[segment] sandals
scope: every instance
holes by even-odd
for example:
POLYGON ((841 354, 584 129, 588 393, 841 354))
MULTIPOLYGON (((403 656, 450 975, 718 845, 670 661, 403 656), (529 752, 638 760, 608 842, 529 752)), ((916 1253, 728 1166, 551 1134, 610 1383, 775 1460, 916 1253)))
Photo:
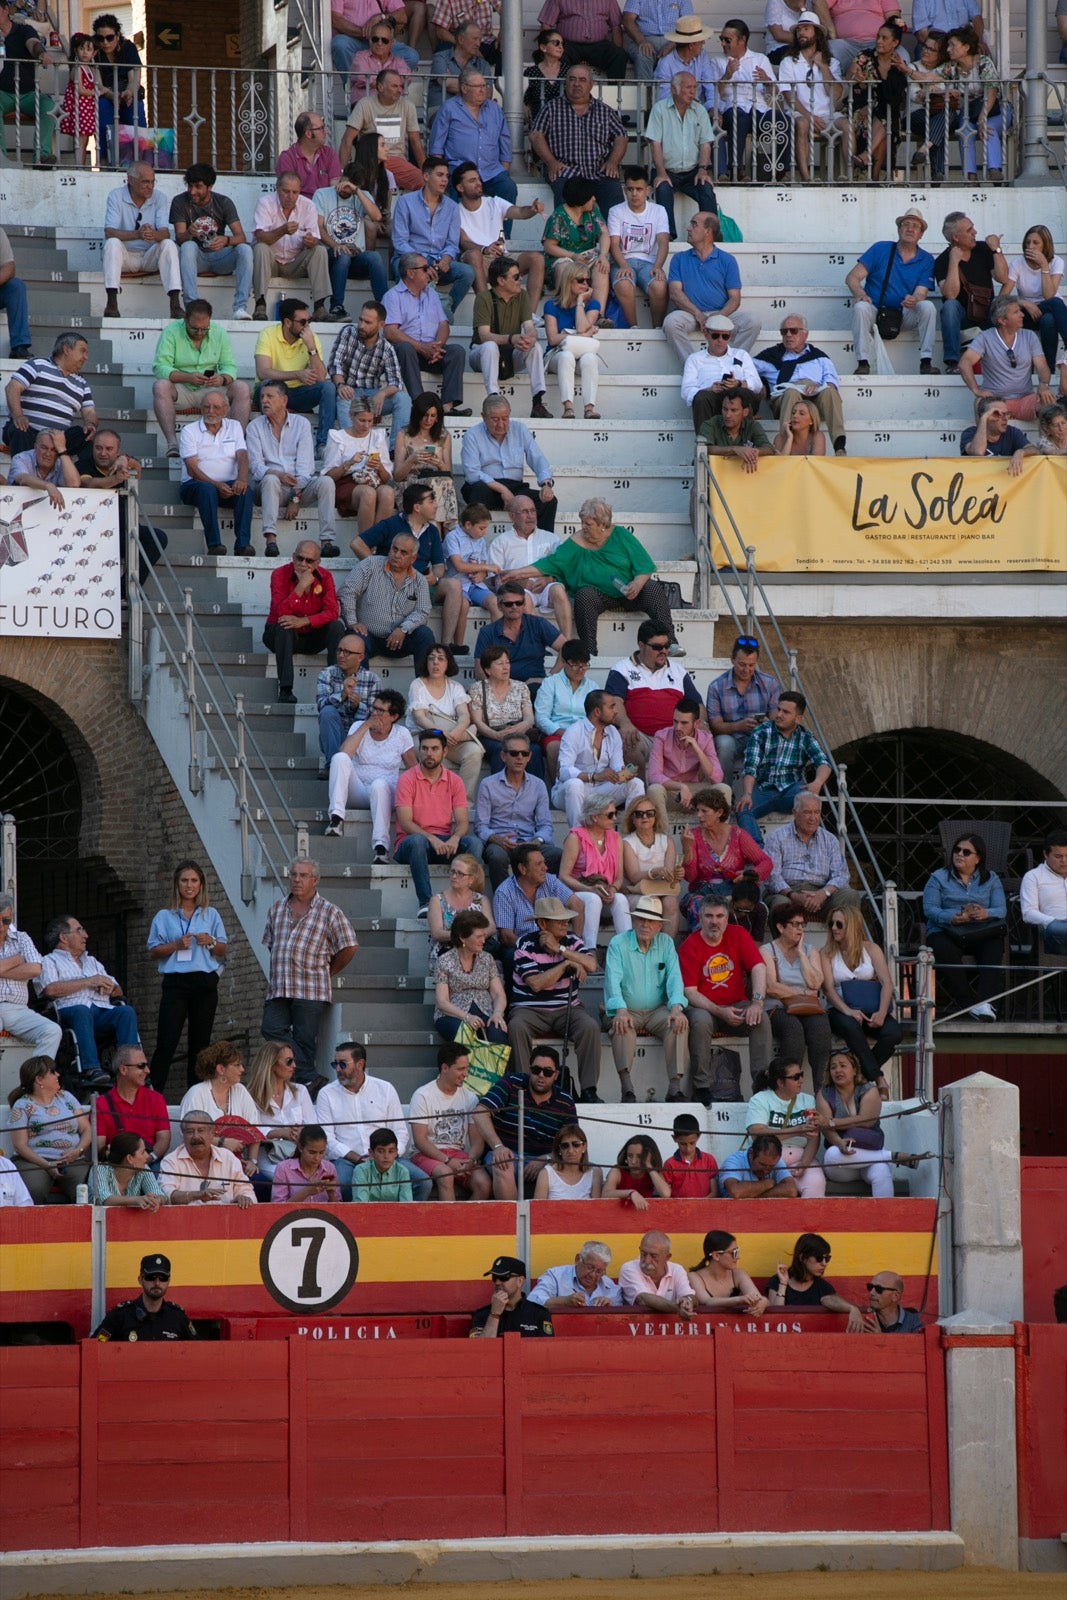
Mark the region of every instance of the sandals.
POLYGON ((918 1168, 923 1161, 937 1159, 937 1152, 926 1151, 918 1154, 893 1153, 892 1160, 894 1164, 914 1170, 918 1168))
POLYGON ((575 412, 573 402, 565 402, 563 406, 562 414, 563 420, 575 420, 575 412))
POLYGON ((586 404, 584 408, 584 420, 601 420, 601 413, 591 404, 586 404))

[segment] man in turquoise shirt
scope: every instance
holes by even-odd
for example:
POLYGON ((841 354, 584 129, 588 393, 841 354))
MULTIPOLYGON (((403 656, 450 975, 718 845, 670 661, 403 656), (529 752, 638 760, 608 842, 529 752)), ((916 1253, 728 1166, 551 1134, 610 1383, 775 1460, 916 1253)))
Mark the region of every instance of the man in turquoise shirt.
POLYGON ((642 896, 633 909, 633 930, 614 936, 608 945, 605 964, 604 1007, 610 1022, 611 1045, 624 1104, 637 1101, 630 1078, 639 1033, 657 1037, 662 1042, 669 1076, 668 1102, 685 1100, 682 1084, 688 1055, 687 1001, 674 943, 663 930, 662 902, 655 896, 642 896))

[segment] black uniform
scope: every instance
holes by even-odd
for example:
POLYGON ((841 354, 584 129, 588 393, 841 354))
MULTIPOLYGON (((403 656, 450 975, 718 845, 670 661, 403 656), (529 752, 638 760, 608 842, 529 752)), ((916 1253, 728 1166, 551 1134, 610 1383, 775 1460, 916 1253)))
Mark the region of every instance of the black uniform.
POLYGON ((142 1297, 118 1305, 108 1313, 91 1336, 102 1342, 155 1342, 192 1340, 197 1338, 196 1329, 182 1308, 170 1301, 164 1301, 158 1313, 150 1313, 145 1309, 142 1297))
MULTIPOLYGON (((553 1336, 554 1332, 551 1313, 543 1307, 522 1296, 513 1310, 505 1310, 498 1321, 497 1336, 503 1333, 516 1332, 523 1336, 536 1337, 553 1336)), ((484 1328, 490 1314, 490 1307, 486 1306, 474 1312, 472 1319, 472 1332, 484 1328)))

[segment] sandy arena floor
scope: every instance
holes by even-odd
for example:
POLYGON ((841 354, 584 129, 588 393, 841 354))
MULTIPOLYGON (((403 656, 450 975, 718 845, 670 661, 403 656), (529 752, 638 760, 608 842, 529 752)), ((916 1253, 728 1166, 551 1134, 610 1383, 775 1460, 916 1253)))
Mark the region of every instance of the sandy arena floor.
POLYGON ((862 1596, 862 1600, 1000 1600, 1016 1600, 1020 1596, 1063 1600, 1067 1587, 1063 1575, 1020 1574, 969 1568, 943 1574, 915 1572, 831 1573, 806 1572, 763 1576, 728 1576, 634 1581, 634 1590, 616 1580, 483 1584, 424 1584, 259 1589, 247 1588, 172 1590, 158 1592, 151 1600, 400 1600, 404 1597, 434 1600, 534 1600, 619 1600, 621 1590, 645 1600, 767 1600, 768 1593, 787 1592, 790 1600, 839 1600, 844 1593, 862 1596))

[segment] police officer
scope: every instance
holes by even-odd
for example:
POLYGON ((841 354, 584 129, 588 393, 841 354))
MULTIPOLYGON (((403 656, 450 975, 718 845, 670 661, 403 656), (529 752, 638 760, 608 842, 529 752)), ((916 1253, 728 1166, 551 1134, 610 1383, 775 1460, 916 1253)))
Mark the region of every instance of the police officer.
POLYGON ((142 1291, 140 1297, 119 1304, 107 1314, 92 1336, 99 1341, 150 1342, 192 1340, 197 1337, 196 1330, 185 1312, 178 1305, 165 1301, 171 1276, 170 1259, 160 1253, 142 1257, 138 1279, 142 1291))
POLYGON ((473 1313, 470 1338, 496 1338, 502 1333, 517 1332, 522 1336, 537 1337, 552 1336, 554 1332, 551 1314, 543 1307, 532 1302, 522 1293, 526 1277, 526 1264, 518 1258, 498 1256, 484 1276, 492 1278, 493 1292, 490 1304, 473 1313))

